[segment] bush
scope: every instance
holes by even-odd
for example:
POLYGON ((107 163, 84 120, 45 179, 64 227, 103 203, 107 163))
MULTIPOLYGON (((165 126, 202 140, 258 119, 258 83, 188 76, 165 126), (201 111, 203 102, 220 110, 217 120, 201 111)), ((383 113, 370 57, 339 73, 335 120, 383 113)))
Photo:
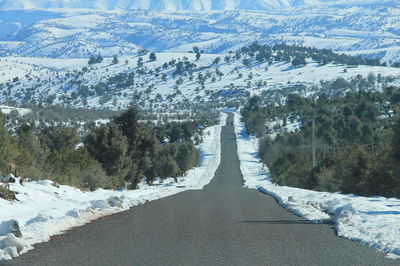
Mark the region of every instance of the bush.
POLYGON ((327 168, 323 167, 316 175, 318 184, 319 184, 317 188, 318 190, 332 192, 336 192, 340 190, 341 184, 340 180, 337 179, 335 175, 335 171, 331 168, 327 168))
POLYGON ((12 200, 16 200, 15 193, 9 190, 2 185, 0 183, 0 198, 4 198, 3 199, 11 201, 12 200))
POLYGON ((270 168, 272 181, 280 185, 291 186, 305 188, 310 188, 308 177, 312 166, 310 160, 298 153, 290 152, 279 158, 270 168))
POLYGON ((127 169, 131 164, 131 160, 128 153, 129 144, 126 136, 124 136, 121 130, 117 125, 111 123, 103 125, 98 128, 94 128, 84 139, 84 144, 91 156, 100 162, 108 175, 115 175, 124 177, 127 173, 127 169))

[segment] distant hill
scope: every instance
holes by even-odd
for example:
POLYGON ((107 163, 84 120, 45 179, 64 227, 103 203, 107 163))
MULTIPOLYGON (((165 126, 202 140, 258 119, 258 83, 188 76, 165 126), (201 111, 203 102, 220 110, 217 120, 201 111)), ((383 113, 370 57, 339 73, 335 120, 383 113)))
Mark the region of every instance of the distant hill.
POLYGON ((379 1, 375 0, 299 0, 96 0, 98 1, 86 0, 79 1, 73 0, 0 0, 0 10, 21 9, 65 8, 83 8, 101 10, 121 10, 141 9, 175 11, 179 10, 192 11, 227 10, 263 10, 282 9, 312 5, 317 6, 327 4, 334 5, 341 4, 349 6, 354 5, 365 5, 373 3, 386 4, 391 4, 396 3, 392 0, 383 0, 379 1))

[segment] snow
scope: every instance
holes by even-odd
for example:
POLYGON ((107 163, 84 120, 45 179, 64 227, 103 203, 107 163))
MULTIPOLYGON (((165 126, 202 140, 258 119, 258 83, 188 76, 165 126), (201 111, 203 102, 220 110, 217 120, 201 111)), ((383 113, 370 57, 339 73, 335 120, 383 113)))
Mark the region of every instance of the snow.
MULTIPOLYGON (((254 95, 259 95, 266 91, 285 89, 294 84, 306 86, 308 93, 323 80, 330 81, 339 77, 349 80, 359 75, 366 77, 370 72, 383 77, 392 76, 398 79, 400 72, 399 68, 385 67, 360 66, 351 68, 341 65, 328 64, 321 66, 312 61, 304 67, 292 68, 290 63, 276 62, 272 64, 255 62, 251 69, 243 66, 242 60, 235 60, 217 65, 211 63, 219 56, 223 62, 226 54, 202 54, 200 60, 195 61, 195 53, 157 53, 157 61, 153 62, 147 61, 148 55, 144 56, 144 65, 152 74, 137 76, 133 85, 111 93, 112 98, 105 103, 100 104, 102 95, 87 96, 87 103, 83 102, 81 96, 72 102, 65 100, 78 90, 76 85, 71 85, 75 80, 89 87, 100 82, 107 83, 110 77, 123 73, 130 73, 138 70, 136 64, 138 56, 123 56, 119 57, 120 64, 111 65, 112 58, 106 57, 103 62, 89 67, 86 59, 60 59, 25 57, 5 57, 0 59, 0 83, 10 83, 14 86, 9 97, 19 103, 30 92, 30 88, 34 87, 38 88, 30 96, 38 102, 44 101, 50 96, 56 96, 53 104, 67 104, 72 107, 99 108, 107 108, 115 110, 127 108, 131 105, 136 93, 141 96, 141 100, 138 104, 143 108, 152 108, 150 102, 168 107, 176 103, 211 101, 211 92, 222 92, 235 89, 239 92, 254 95), (163 64, 172 60, 186 57, 200 69, 194 73, 194 80, 184 76, 173 76, 174 67, 158 70, 163 64), (199 73, 206 75, 208 70, 212 76, 205 81, 206 90, 199 89, 199 82, 195 79, 199 73), (177 79, 182 79, 182 84, 178 86, 181 94, 177 95, 177 79), (91 71, 83 72, 79 75, 71 74, 81 72, 84 67, 88 67, 91 71), (221 78, 215 72, 217 68, 225 75, 221 78), (154 86, 149 94, 148 86, 154 86), (163 74, 167 76, 166 80, 161 79, 163 74), (242 79, 238 77, 239 73, 243 75, 242 79), (17 77, 19 82, 13 82, 17 77), (252 79, 248 78, 251 73, 252 79)), ((0 101, 6 101, 6 96, 0 96, 0 101)), ((5 87, 1 91, 8 92, 5 87)))
POLYGON ((387 258, 396 259, 400 258, 400 200, 395 198, 373 197, 362 197, 355 195, 345 195, 338 193, 319 192, 308 190, 277 185, 271 182, 268 176, 268 169, 261 161, 257 154, 258 148, 258 139, 245 133, 245 127, 240 121, 240 114, 235 113, 235 131, 237 139, 238 151, 241 171, 244 179, 244 186, 248 188, 254 188, 275 198, 281 206, 299 216, 317 223, 332 221, 337 232, 338 236, 359 242, 382 251, 388 253, 387 258))
POLYGON ((355 5, 362 5, 386 2, 389 4, 394 0, 355 0, 351 1, 347 0, 300 0, 296 1, 290 0, 257 0, 253 1, 241 0, 146 0, 138 1, 114 0, 92 1, 86 0, 82 1, 60 0, 4 0, 0 2, 0 7, 2 10, 19 9, 35 9, 76 8, 80 9, 84 8, 102 10, 118 10, 141 9, 160 10, 165 11, 188 10, 194 11, 211 10, 268 10, 294 8, 300 6, 314 6, 333 5, 337 4, 350 6, 355 5))
POLYGON ((19 108, 10 106, 0 105, 0 112, 2 112, 4 114, 9 114, 13 111, 17 112, 20 116, 23 116, 28 114, 31 113, 31 110, 27 108, 19 108))
POLYGON ((28 9, 51 8, 84 8, 106 10, 114 10, 145 9, 169 11, 184 10, 192 10, 196 11, 205 10, 236 10, 234 9, 268 10, 278 8, 286 8, 295 7, 301 5, 313 5, 322 4, 328 2, 336 3, 341 1, 333 0, 329 1, 315 0, 304 0, 300 1, 282 0, 266 0, 248 1, 238 0, 234 1, 230 0, 188 0, 184 1, 180 0, 158 0, 136 1, 129 1, 121 0, 117 1, 113 0, 97 1, 86 1, 52 0, 5 0, 0 3, 0 9, 28 9))
POLYGON ((10 185, 12 191, 17 192, 17 201, 7 201, 0 198, 0 261, 10 259, 33 249, 33 244, 49 241, 51 236, 60 234, 73 227, 83 225, 97 218, 126 210, 133 206, 141 205, 147 202, 165 197, 188 190, 200 190, 211 181, 220 163, 221 151, 220 137, 221 133, 221 128, 226 122, 226 114, 222 112, 220 125, 213 126, 206 129, 200 149, 203 158, 199 166, 187 172, 186 176, 178 178, 179 183, 174 183, 172 178, 156 183, 151 186, 141 183, 138 190, 128 191, 116 191, 100 189, 93 192, 85 192, 75 188, 63 185, 59 186, 50 180, 32 181, 20 185, 18 178, 16 183, 10 185), (23 238, 17 238, 8 230, 10 221, 17 219, 23 238))
POLYGON ((51 5, 46 1, 35 1, 25 6, 14 0, 0 2, 0 26, 3 30, 0 34, 0 56, 11 55, 60 58, 85 57, 100 53, 104 56, 123 55, 134 55, 140 47, 159 52, 174 51, 186 52, 196 45, 207 52, 220 53, 236 50, 255 41, 272 44, 286 42, 331 49, 336 51, 383 57, 386 63, 398 61, 400 55, 398 43, 399 11, 398 5, 393 5, 393 0, 371 5, 356 5, 345 3, 339 6, 324 5, 318 0, 305 0, 295 3, 288 0, 270 0, 246 1, 230 0, 220 1, 209 4, 196 5, 187 0, 185 4, 178 2, 183 0, 163 0, 172 4, 149 4, 132 1, 107 3, 110 0, 98 1, 71 1, 67 3, 53 0, 51 5), (61 9, 31 10, 20 10, 26 8, 45 8, 57 6, 61 9), (91 9, 68 9, 72 6, 82 8, 86 7, 91 9), (282 10, 275 7, 296 7, 282 10), (139 7, 152 10, 136 10, 139 7), (316 4, 311 7, 302 3, 316 4), (242 11, 246 9, 251 9, 259 11, 242 11), (199 9, 208 11, 190 11, 199 9), (107 11, 103 9, 117 9, 107 11), (173 11, 177 9, 186 11, 173 11))

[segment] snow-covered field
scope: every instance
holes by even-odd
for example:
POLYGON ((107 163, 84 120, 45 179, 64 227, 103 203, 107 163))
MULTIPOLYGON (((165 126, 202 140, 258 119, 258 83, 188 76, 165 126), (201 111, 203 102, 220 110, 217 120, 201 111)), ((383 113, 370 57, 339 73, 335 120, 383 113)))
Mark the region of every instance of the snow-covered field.
POLYGON ((243 175, 246 187, 257 189, 264 193, 268 194, 275 198, 284 208, 306 219, 319 223, 328 220, 332 220, 335 228, 339 236, 359 242, 387 253, 387 258, 400 259, 400 200, 395 198, 388 199, 383 197, 361 197, 354 195, 345 195, 338 193, 333 193, 319 192, 289 187, 274 185, 269 179, 268 174, 268 170, 257 155, 258 147, 258 139, 253 136, 249 136, 245 134, 244 126, 240 121, 240 114, 235 113, 235 130, 237 138, 238 150, 238 155, 241 163, 240 167, 243 175))
POLYGON ((132 191, 116 191, 99 189, 93 192, 84 192, 78 189, 67 186, 53 186, 53 182, 49 180, 26 182, 21 186, 18 182, 10 185, 12 190, 16 192, 18 201, 10 202, 0 198, 0 261, 10 259, 33 249, 33 244, 49 241, 51 236, 60 234, 73 227, 82 225, 100 217, 126 210, 133 206, 141 205, 149 201, 155 200, 188 190, 196 190, 201 189, 211 181, 220 163, 221 149, 220 138, 221 128, 226 122, 227 115, 222 113, 220 124, 206 129, 203 142, 200 146, 201 154, 204 155, 199 166, 187 172, 186 176, 179 178, 179 183, 174 183, 172 179, 168 179, 161 183, 155 182, 154 186, 149 186, 144 183, 140 184, 140 189, 132 191), (12 232, 12 220, 17 220, 23 237, 17 238, 12 232))
MULTIPOLYGON (((25 57, 5 57, 0 59, 0 102, 5 101, 9 98, 21 104, 26 98, 44 104, 66 104, 71 107, 94 108, 107 108, 115 110, 124 109, 133 104, 139 105, 143 108, 156 110, 162 106, 171 108, 174 104, 191 102, 195 103, 210 102, 214 101, 216 96, 222 99, 235 99, 241 95, 259 95, 266 91, 275 91, 286 90, 295 85, 303 85, 308 88, 301 93, 308 94, 315 91, 314 87, 320 86, 320 81, 330 81, 340 77, 346 80, 354 79, 359 75, 366 77, 371 73, 385 77, 391 76, 397 79, 388 85, 399 85, 400 68, 365 66, 351 67, 334 64, 328 64, 323 66, 311 61, 304 67, 293 68, 290 64, 279 61, 272 64, 255 62, 251 67, 244 67, 242 59, 236 60, 229 54, 202 54, 200 59, 196 61, 195 53, 157 53, 157 59, 154 63, 148 60, 148 55, 143 56, 144 60, 143 66, 149 73, 141 75, 136 74, 134 82, 130 86, 118 88, 114 83, 109 86, 116 89, 103 93, 98 93, 92 88, 102 84, 109 84, 110 79, 122 74, 139 72, 137 65, 139 56, 131 56, 119 57, 120 64, 112 64, 112 58, 105 58, 102 63, 89 66, 86 59, 60 59, 25 57), (165 70, 163 65, 172 61, 185 58, 197 66, 196 71, 192 75, 174 76, 176 67, 168 66, 165 70), (199 76, 206 77, 203 88, 198 79, 199 76), (81 94, 81 86, 86 86, 90 92, 81 94), (222 61, 218 64, 212 64, 217 57, 222 61), (231 61, 225 62, 225 56, 231 56, 231 61), (1 83, 10 84, 11 90, 6 86, 2 86, 1 83), (86 66, 89 70, 83 71, 86 66)), ((376 84, 379 89, 383 84, 376 84)))

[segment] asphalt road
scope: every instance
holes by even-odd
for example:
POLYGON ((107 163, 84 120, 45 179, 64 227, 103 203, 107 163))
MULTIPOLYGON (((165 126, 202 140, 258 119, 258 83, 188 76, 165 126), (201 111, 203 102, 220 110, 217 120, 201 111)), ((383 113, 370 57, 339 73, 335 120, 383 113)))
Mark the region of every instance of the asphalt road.
MULTIPOLYGON (((284 210, 270 197, 255 190, 242 188, 242 178, 239 167, 233 126, 225 126, 222 132, 222 160, 213 181, 201 191, 188 191, 164 199, 151 202, 122 213, 100 219, 88 225, 74 229, 63 235, 53 237, 50 242, 36 245, 34 250, 6 264, 11 265, 152 265, 399 265, 398 261, 386 259, 384 254, 355 242, 337 237, 329 224, 319 225, 311 224, 284 210)), ((228 122, 233 119, 230 115, 228 122)))

